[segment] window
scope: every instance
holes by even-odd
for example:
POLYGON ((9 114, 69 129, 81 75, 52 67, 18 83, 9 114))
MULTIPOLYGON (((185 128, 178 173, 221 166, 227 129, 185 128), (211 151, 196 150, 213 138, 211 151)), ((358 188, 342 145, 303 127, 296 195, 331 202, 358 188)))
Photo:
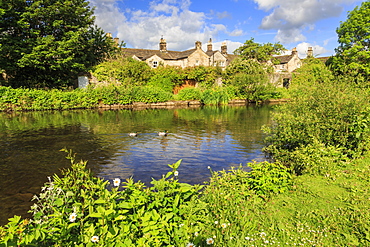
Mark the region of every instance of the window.
POLYGON ((158 61, 153 61, 153 66, 151 67, 156 68, 158 67, 158 61))
POLYGON ((196 60, 196 65, 199 65, 199 60, 196 60))
POLYGON ((225 65, 224 61, 220 61, 220 66, 222 67, 226 66, 225 65))

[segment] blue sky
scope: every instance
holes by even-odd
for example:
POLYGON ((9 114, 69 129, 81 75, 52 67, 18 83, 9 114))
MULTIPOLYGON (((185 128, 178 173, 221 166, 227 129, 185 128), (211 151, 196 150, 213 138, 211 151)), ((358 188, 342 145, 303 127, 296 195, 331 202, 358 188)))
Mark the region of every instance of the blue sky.
POLYGON ((338 46, 336 28, 347 19, 347 13, 363 2, 355 0, 214 0, 210 1, 204 0, 155 0, 151 1, 139 0, 90 0, 90 5, 95 7, 96 24, 106 32, 111 33, 126 43, 126 47, 137 48, 158 49, 161 36, 167 41, 167 49, 180 51, 193 48, 195 41, 202 41, 204 49, 208 41, 212 37, 214 50, 219 50, 222 42, 227 42, 228 52, 231 53, 248 39, 252 38, 259 43, 273 43, 280 42, 286 48, 290 50, 296 46, 301 58, 305 57, 308 46, 313 47, 315 56, 329 56, 334 54, 334 49, 338 46))

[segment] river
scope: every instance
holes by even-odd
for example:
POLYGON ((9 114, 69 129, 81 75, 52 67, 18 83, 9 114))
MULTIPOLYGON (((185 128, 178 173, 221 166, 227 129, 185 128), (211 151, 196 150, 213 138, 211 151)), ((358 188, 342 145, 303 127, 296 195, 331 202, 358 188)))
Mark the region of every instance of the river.
POLYGON ((273 106, 265 105, 263 106, 211 106, 175 109, 105 110, 51 111, 7 113, 0 113, 0 225, 7 223, 7 219, 15 214, 27 217, 27 212, 32 203, 29 199, 40 191, 40 187, 47 181, 47 177, 60 173, 61 169, 69 167, 70 163, 65 157, 66 153, 58 151, 63 148, 72 149, 78 159, 88 160, 88 166, 96 176, 108 179, 132 177, 149 185, 152 178, 158 179, 170 169, 167 165, 182 159, 179 170, 179 181, 192 184, 201 183, 209 179, 208 165, 215 171, 225 169, 254 161, 261 161, 265 159, 262 151, 264 135, 261 130, 262 125, 269 124, 273 106), (168 130, 168 136, 158 136, 157 131, 168 130), (136 137, 128 136, 129 132, 139 132, 136 137))

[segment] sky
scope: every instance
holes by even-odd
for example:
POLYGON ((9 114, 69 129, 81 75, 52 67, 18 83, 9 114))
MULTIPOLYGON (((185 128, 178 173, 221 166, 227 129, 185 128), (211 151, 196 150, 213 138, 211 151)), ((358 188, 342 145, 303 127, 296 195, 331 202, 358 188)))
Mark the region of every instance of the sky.
POLYGON ((96 24, 106 32, 111 33, 125 43, 127 48, 159 49, 159 42, 162 36, 167 42, 167 50, 182 51, 194 48, 196 41, 202 41, 204 51, 211 37, 214 50, 220 50, 221 44, 226 41, 228 53, 232 53, 246 41, 252 38, 258 43, 280 43, 287 49, 297 48, 300 57, 305 58, 308 47, 313 47, 314 56, 320 57, 335 55, 335 48, 338 47, 336 30, 342 22, 347 19, 348 12, 365 1, 351 0, 211 0, 154 0, 150 1, 140 0, 90 0, 90 5, 95 8, 96 24))

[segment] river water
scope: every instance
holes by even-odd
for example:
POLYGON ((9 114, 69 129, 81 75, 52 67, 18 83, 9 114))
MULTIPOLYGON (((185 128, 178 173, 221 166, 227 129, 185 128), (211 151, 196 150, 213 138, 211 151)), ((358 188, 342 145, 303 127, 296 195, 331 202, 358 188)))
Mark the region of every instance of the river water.
POLYGON ((69 167, 70 163, 65 157, 66 153, 58 151, 63 148, 72 149, 78 159, 88 160, 88 166, 96 176, 108 179, 133 177, 135 181, 139 180, 149 185, 152 178, 158 179, 171 169, 166 165, 182 159, 179 170, 179 181, 193 184, 206 182, 209 178, 208 165, 215 171, 225 169, 254 161, 261 161, 266 159, 261 151, 264 135, 261 130, 262 125, 269 124, 273 106, 265 105, 263 106, 209 106, 192 108, 172 109, 114 110, 109 111, 93 110, 8 113, 0 113, 0 225, 7 223, 7 219, 15 214, 27 217, 27 212, 32 203, 29 199, 40 191, 40 187, 55 173, 60 174, 61 169, 69 167), (168 136, 158 136, 157 131, 168 130, 168 136), (131 132, 138 132, 138 136, 134 137, 127 136, 131 132))

